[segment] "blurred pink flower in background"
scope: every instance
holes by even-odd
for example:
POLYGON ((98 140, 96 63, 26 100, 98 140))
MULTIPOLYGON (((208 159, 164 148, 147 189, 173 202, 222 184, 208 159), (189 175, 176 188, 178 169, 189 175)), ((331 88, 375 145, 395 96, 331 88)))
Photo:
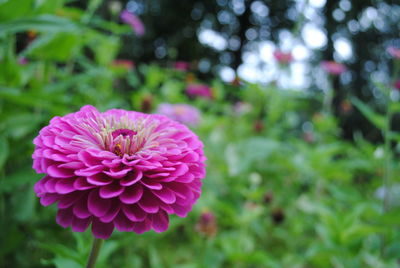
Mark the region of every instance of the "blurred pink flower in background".
POLYGON ((322 61, 321 63, 321 67, 327 72, 330 74, 335 75, 339 75, 346 71, 346 66, 340 63, 333 61, 322 61))
POLYGON ((237 116, 241 116, 251 111, 252 109, 252 105, 250 103, 239 101, 238 103, 237 101, 233 107, 234 114, 237 116))
POLYGON ((173 66, 174 68, 174 69, 182 71, 188 71, 190 67, 190 63, 185 61, 176 61, 173 66))
POLYGON ((387 52, 393 57, 397 59, 400 59, 400 49, 392 46, 391 46, 387 48, 387 52))
POLYGON ((124 22, 130 25, 135 33, 139 36, 141 36, 145 33, 145 29, 144 25, 140 19, 140 18, 126 10, 123 10, 121 13, 120 17, 122 20, 124 22))
POLYGON ((175 104, 163 103, 158 106, 156 113, 164 115, 170 118, 171 119, 187 125, 193 126, 197 126, 199 124, 200 118, 200 113, 198 109, 190 105, 184 104, 175 104))
POLYGON ((18 64, 20 65, 24 65, 28 64, 28 60, 24 57, 19 57, 18 60, 18 64))
POLYGON ((287 64, 293 61, 293 57, 291 53, 290 52, 286 53, 281 51, 282 50, 275 50, 273 54, 274 58, 281 64, 287 64))
POLYGON ((211 212, 207 211, 203 211, 205 212, 202 212, 195 226, 195 230, 200 233, 208 237, 213 237, 217 234, 218 228, 216 219, 215 215, 211 212))
POLYGON ((128 70, 133 69, 135 66, 134 62, 130 60, 122 59, 117 59, 113 61, 112 65, 116 67, 121 67, 128 70))
POLYGON ((101 113, 93 106, 84 106, 80 111, 51 119, 49 126, 42 128, 39 134, 34 140, 33 167, 37 173, 45 173, 44 177, 36 183, 34 189, 43 206, 48 206, 56 202, 58 209, 56 220, 58 224, 65 228, 71 226, 74 232, 83 232, 91 225, 93 235, 97 238, 105 239, 109 237, 115 228, 120 231, 142 233, 152 229, 157 232, 166 231, 169 225, 169 214, 175 214, 181 217, 185 217, 201 194, 202 180, 205 176, 205 159, 202 143, 196 135, 185 126, 164 116, 114 109, 101 113))
POLYGON ((186 93, 191 97, 202 97, 204 98, 211 99, 213 98, 212 89, 208 86, 204 84, 189 84, 186 89, 186 93))
POLYGON ((400 90, 400 78, 399 80, 395 81, 394 86, 397 90, 400 90))

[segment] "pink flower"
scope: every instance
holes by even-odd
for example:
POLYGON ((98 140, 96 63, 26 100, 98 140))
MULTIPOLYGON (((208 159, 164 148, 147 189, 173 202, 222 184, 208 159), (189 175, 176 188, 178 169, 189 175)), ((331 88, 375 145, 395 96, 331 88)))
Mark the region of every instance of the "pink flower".
POLYGON ((334 61, 322 61, 321 63, 321 67, 327 72, 330 74, 335 75, 339 75, 344 72, 346 71, 346 66, 340 63, 338 63, 334 61))
POLYGON ((190 63, 185 61, 178 61, 174 63, 174 69, 181 71, 188 71, 190 67, 190 63))
POLYGON ((127 70, 133 69, 135 66, 134 62, 130 60, 121 59, 117 59, 112 62, 112 65, 116 67, 121 67, 127 70))
POLYGON ((140 19, 138 17, 126 10, 123 10, 120 15, 120 17, 122 20, 124 22, 130 25, 135 33, 139 36, 140 36, 144 35, 145 31, 145 29, 144 25, 140 19))
POLYGON ((400 90, 400 78, 399 80, 395 81, 394 86, 397 90, 400 90))
POLYGON ((282 64, 286 64, 290 63, 293 59, 293 57, 291 53, 290 52, 286 53, 279 50, 275 50, 277 51, 274 51, 273 55, 278 62, 282 64))
POLYGON ((397 59, 400 59, 400 49, 399 49, 395 47, 391 46, 387 48, 387 52, 393 57, 397 59))
POLYGON ((20 65, 24 65, 28 64, 28 60, 24 57, 19 57, 18 60, 18 64, 20 65))
POLYGON ((233 110, 236 116, 241 116, 251 111, 252 109, 252 105, 248 103, 239 101, 240 102, 235 103, 234 107, 233 105, 233 110))
POLYGON ((194 107, 189 105, 183 104, 173 104, 163 103, 159 105, 156 113, 164 115, 170 118, 171 119, 187 125, 195 126, 199 124, 200 118, 200 112, 194 107))
POLYGON ((212 212, 211 212, 206 211, 201 214, 199 219, 195 227, 195 230, 200 233, 204 234, 206 236, 210 237, 214 237, 217 233, 218 229, 217 222, 215 216, 212 212))
POLYGON ((73 231, 84 232, 90 224, 94 237, 105 239, 109 237, 114 230, 142 233, 152 229, 157 232, 167 231, 169 221, 169 214, 175 214, 181 217, 185 217, 201 194, 202 180, 205 176, 205 157, 203 153, 203 145, 196 135, 185 126, 160 115, 150 115, 137 112, 114 109, 101 113, 93 106, 84 106, 80 111, 61 117, 54 117, 48 126, 44 127, 34 140, 33 167, 38 173, 43 173, 47 175, 35 184, 34 189, 42 205, 47 206, 54 203, 58 203, 57 223, 65 228, 71 226, 73 231))
POLYGON ((210 87, 206 85, 202 84, 189 84, 186 89, 186 93, 191 97, 201 97, 209 99, 212 99, 213 97, 212 91, 210 87))

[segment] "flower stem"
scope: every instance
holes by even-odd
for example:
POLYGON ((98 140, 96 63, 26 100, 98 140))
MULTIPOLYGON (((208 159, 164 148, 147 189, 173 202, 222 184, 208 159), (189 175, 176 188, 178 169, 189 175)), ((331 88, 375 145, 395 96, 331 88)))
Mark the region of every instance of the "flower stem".
POLYGON ((324 95, 323 104, 323 112, 327 115, 331 115, 332 113, 332 101, 334 92, 333 85, 333 80, 334 78, 330 76, 328 79, 328 86, 327 90, 324 95))
POLYGON ((384 138, 384 150, 385 158, 384 175, 383 182, 384 188, 383 211, 386 212, 389 210, 389 206, 391 186, 391 170, 392 160, 391 143, 390 145, 391 140, 390 135, 392 114, 389 109, 389 104, 388 106, 388 110, 386 116, 385 128, 383 132, 384 138))
POLYGON ((98 258, 101 247, 104 241, 104 240, 96 238, 94 238, 91 251, 89 257, 86 268, 94 268, 96 263, 97 258, 98 258))

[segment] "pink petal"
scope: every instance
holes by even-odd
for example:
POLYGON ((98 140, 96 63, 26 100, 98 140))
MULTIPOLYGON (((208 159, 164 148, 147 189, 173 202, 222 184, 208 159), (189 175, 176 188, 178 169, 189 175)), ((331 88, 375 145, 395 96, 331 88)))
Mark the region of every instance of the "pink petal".
POLYGON ((48 206, 56 202, 60 199, 60 195, 51 193, 45 193, 40 199, 40 203, 44 206, 48 206))
POLYGON ((104 167, 101 165, 97 165, 99 166, 92 166, 85 169, 76 170, 74 175, 86 177, 92 176, 103 171, 104 167))
POLYGON ((80 162, 67 162, 69 163, 62 164, 57 167, 61 168, 72 169, 78 169, 86 167, 80 162))
POLYGON ((74 184, 74 188, 76 188, 78 190, 85 190, 94 188, 97 187, 88 183, 86 178, 80 177, 79 177, 75 180, 74 184))
POLYGON ((46 192, 51 193, 56 193, 56 191, 55 186, 59 179, 55 178, 49 177, 43 185, 46 192))
POLYGON ((143 175, 142 171, 138 170, 135 170, 135 172, 131 174, 127 174, 129 175, 120 180, 120 184, 123 186, 129 186, 134 184, 138 181, 143 177, 143 175))
POLYGON ((77 192, 68 193, 70 194, 61 195, 58 204, 58 208, 63 209, 70 207, 78 201, 79 201, 84 193, 79 191, 75 191, 77 192))
POLYGON ((115 217, 114 224, 115 226, 118 231, 125 231, 127 232, 132 231, 133 225, 134 223, 127 218, 123 212, 120 212, 116 218, 115 217))
POLYGON ((151 192, 147 191, 143 196, 139 202, 139 205, 145 212, 150 213, 157 213, 159 209, 159 203, 157 199, 151 192))
POLYGON ((100 186, 107 185, 113 182, 113 179, 112 179, 104 174, 103 173, 100 173, 96 174, 87 178, 87 182, 93 185, 100 186))
POLYGON ((146 213, 140 208, 136 205, 130 205, 128 206, 126 205, 122 207, 122 209, 126 217, 130 219, 131 221, 136 222, 143 221, 146 217, 146 213))
POLYGON ((185 164, 182 163, 180 166, 178 166, 174 172, 171 172, 171 176, 172 176, 176 177, 181 176, 188 172, 189 171, 189 167, 185 164))
POLYGON ((185 184, 181 183, 172 182, 168 184, 168 188, 175 192, 177 196, 178 196, 185 199, 190 196, 192 195, 190 188, 185 184))
POLYGON ((143 233, 149 230, 150 230, 151 226, 151 222, 147 219, 141 222, 138 222, 134 223, 132 230, 136 233, 139 234, 143 233))
POLYGON ((186 173, 185 175, 179 177, 174 180, 176 182, 184 183, 188 183, 192 182, 195 178, 195 176, 194 175, 190 173, 186 173))
POLYGON ((161 184, 157 182, 153 182, 148 179, 146 180, 142 180, 140 181, 143 185, 149 189, 159 190, 162 189, 162 185, 161 184))
POLYGON ((140 185, 132 185, 134 186, 126 187, 123 193, 119 196, 120 201, 126 204, 133 204, 139 201, 143 194, 143 187, 140 185))
POLYGON ((118 196, 124 191, 124 187, 120 186, 119 183, 115 183, 111 184, 104 186, 101 187, 99 193, 101 198, 112 198, 118 196))
POLYGON ((121 159, 119 158, 115 159, 111 159, 113 160, 107 159, 108 160, 104 160, 100 163, 107 167, 110 168, 116 168, 120 166, 121 164, 121 159))
POLYGON ((162 209, 169 214, 173 214, 174 212, 173 208, 169 205, 164 203, 161 203, 160 205, 161 209, 162 209))
POLYGON ((60 194, 66 194, 77 190, 76 189, 74 186, 74 185, 76 178, 75 177, 71 178, 59 179, 55 185, 55 191, 60 194))
POLYGON ((157 213, 152 215, 152 226, 155 232, 159 232, 157 233, 163 232, 167 230, 169 225, 169 218, 167 214, 163 211, 162 210, 157 213))
POLYGON ((173 204, 171 205, 174 210, 175 214, 179 216, 180 217, 186 217, 188 213, 191 209, 191 207, 189 206, 181 206, 177 204, 173 204))
POLYGON ((97 238, 104 239, 108 239, 111 235, 113 231, 114 227, 114 226, 113 222, 108 223, 104 223, 95 218, 94 218, 92 222, 92 231, 93 235, 97 238))
POLYGON ((66 178, 71 177, 74 175, 74 171, 70 169, 60 168, 56 165, 52 165, 47 168, 47 174, 52 177, 57 178, 66 178))
POLYGON ((176 200, 176 198, 174 192, 169 189, 165 187, 164 188, 158 191, 156 190, 152 190, 152 193, 157 196, 160 200, 167 204, 171 204, 175 202, 176 200))
POLYGON ((71 225, 74 217, 71 209, 67 208, 69 209, 62 209, 58 210, 56 218, 56 222, 63 227, 66 228, 71 225))
POLYGON ((82 219, 87 218, 92 215, 89 211, 87 207, 87 196, 83 196, 78 202, 76 202, 73 208, 73 212, 75 216, 82 219))
POLYGON ((77 154, 78 155, 78 159, 84 163, 87 167, 99 165, 101 161, 97 158, 92 156, 89 152, 85 151, 82 151, 77 154))
POLYGON ((94 215, 98 217, 100 217, 104 216, 110 207, 111 203, 111 199, 104 199, 99 196, 99 190, 95 190, 91 191, 88 198, 88 210, 94 215))
POLYGON ((35 193, 40 194, 38 193, 43 193, 44 189, 44 184, 50 177, 47 176, 43 178, 42 179, 35 183, 34 188, 35 193))
POLYGON ((100 218, 100 221, 105 222, 105 223, 113 221, 118 214, 121 208, 121 206, 118 200, 117 199, 113 199, 113 201, 109 209, 106 213, 105 215, 100 218))
POLYGON ((103 173, 113 178, 123 178, 127 173, 131 171, 131 168, 125 168, 127 169, 117 170, 110 169, 110 171, 103 171, 103 173))
POLYGON ((72 230, 76 232, 84 232, 88 227, 92 219, 90 217, 83 219, 75 217, 74 216, 72 223, 72 230))

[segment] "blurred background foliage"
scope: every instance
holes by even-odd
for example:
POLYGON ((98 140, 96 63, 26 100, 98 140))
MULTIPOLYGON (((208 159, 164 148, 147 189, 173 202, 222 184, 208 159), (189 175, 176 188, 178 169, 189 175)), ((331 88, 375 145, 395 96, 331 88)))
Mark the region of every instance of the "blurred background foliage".
POLYGON ((116 233, 104 245, 97 267, 397 267, 400 258, 399 205, 399 179, 397 117, 400 107, 393 83, 398 77, 394 69, 397 62, 386 51, 387 46, 400 46, 399 29, 400 6, 393 1, 264 1, 228 0, 206 1, 131 1, 1 0, 0 5, 0 244, 0 264, 5 267, 83 267, 91 245, 90 233, 73 233, 55 224, 56 207, 41 208, 32 187, 41 176, 31 169, 32 140, 51 117, 75 111, 85 104, 92 104, 102 111, 115 107, 154 113, 160 103, 188 103, 201 110, 201 123, 192 128, 205 143, 208 168, 201 199, 186 219, 171 217, 171 228, 163 234, 147 233, 143 235, 116 233), (328 76, 320 69, 320 60, 333 60, 344 63, 348 70, 339 76, 328 76), (139 35, 119 17, 124 8, 141 19, 146 33, 139 35), (188 96, 186 88, 193 83, 208 85, 212 97, 188 96), (293 53, 294 61, 290 64, 278 64, 271 54, 277 49, 293 53), (333 93, 332 112, 324 111, 324 97, 333 93), (186 68, 176 68, 179 61, 187 62, 186 68))

